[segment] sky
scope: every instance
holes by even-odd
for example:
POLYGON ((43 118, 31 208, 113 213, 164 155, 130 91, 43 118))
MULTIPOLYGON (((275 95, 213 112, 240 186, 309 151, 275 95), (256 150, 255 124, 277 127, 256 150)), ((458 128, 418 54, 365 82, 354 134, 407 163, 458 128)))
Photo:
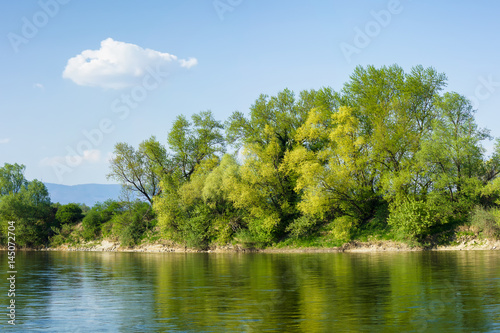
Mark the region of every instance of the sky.
MULTIPOLYGON (((500 137, 500 37, 499 2, 491 0, 478 2, 454 0, 440 1, 391 0, 379 1, 214 0, 102 1, 53 0, 25 1, 6 0, 0 3, 0 165, 17 163, 26 165, 26 178, 59 184, 114 183, 105 177, 109 172, 109 161, 116 142, 126 142, 134 146, 154 135, 165 145, 168 132, 177 115, 189 116, 200 111, 211 110, 216 119, 225 121, 234 110, 246 113, 261 93, 272 96, 286 88, 296 92, 327 86, 339 91, 357 66, 398 64, 406 71, 417 65, 432 67, 448 76, 446 91, 455 91, 469 98, 477 110, 476 117, 479 126, 490 128, 492 137, 500 137)), ((484 145, 489 152, 494 143, 485 141, 484 145)))

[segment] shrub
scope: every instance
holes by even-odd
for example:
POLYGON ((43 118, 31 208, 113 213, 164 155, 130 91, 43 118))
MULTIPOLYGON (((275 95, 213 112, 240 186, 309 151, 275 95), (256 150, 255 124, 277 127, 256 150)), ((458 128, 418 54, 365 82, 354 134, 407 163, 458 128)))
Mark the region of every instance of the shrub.
POLYGON ((234 239, 235 243, 237 244, 241 244, 243 247, 248 248, 263 248, 268 244, 267 240, 263 241, 260 236, 255 234, 255 233, 248 229, 241 229, 235 234, 234 239))
POLYGON ((201 215, 188 219, 183 227, 184 235, 184 239, 188 247, 204 249, 208 247, 210 235, 209 230, 209 224, 205 216, 201 215))
POLYGON ((92 210, 87 213, 87 214, 83 220, 82 224, 83 228, 83 232, 82 235, 84 239, 88 241, 89 240, 95 239, 99 232, 101 224, 102 224, 101 215, 97 212, 93 210, 92 210))
POLYGON ((316 228, 318 224, 318 220, 308 215, 304 215, 296 219, 291 223, 290 223, 286 229, 286 232, 289 232, 290 236, 294 238, 297 238, 308 235, 316 228))
POLYGON ((50 245, 53 247, 57 247, 65 243, 67 239, 60 234, 57 234, 52 237, 51 237, 50 241, 50 245))
POLYGON ((350 216, 344 215, 345 216, 338 217, 330 224, 331 232, 334 239, 344 242, 346 242, 352 239, 352 236, 359 222, 356 218, 350 216))
POLYGON ((125 246, 132 246, 137 245, 143 234, 146 229, 145 224, 148 220, 149 215, 150 211, 149 207, 146 203, 146 206, 143 205, 136 208, 129 223, 125 225, 120 234, 120 243, 125 246))
POLYGON ((482 207, 478 206, 474 208, 474 209, 471 215, 471 225, 477 228, 482 236, 489 238, 498 238, 500 235, 500 215, 498 209, 487 210, 482 207))
POLYGON ((388 224, 394 228, 398 232, 406 237, 419 240, 429 233, 430 227, 444 221, 440 221, 440 215, 437 208, 431 202, 418 201, 411 198, 402 202, 396 202, 390 205, 390 214, 388 220, 388 224))
POLYGON ((79 221, 83 218, 82 210, 77 204, 71 203, 70 204, 64 205, 59 207, 55 216, 58 222, 59 221, 62 225, 65 224, 74 224, 79 221))

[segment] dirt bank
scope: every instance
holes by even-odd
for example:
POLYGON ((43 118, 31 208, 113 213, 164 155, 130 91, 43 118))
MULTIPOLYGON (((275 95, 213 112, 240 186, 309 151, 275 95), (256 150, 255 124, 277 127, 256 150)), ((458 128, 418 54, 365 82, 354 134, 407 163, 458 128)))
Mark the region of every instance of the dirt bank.
POLYGON ((99 242, 88 243, 77 246, 71 246, 65 245, 55 248, 50 248, 38 249, 44 251, 94 251, 98 252, 103 251, 126 252, 150 252, 154 253, 173 252, 187 253, 192 252, 222 253, 229 252, 252 252, 275 253, 314 253, 337 252, 386 252, 409 251, 439 251, 482 250, 500 250, 500 240, 493 240, 470 238, 459 239, 450 244, 443 245, 411 246, 405 243, 390 241, 376 241, 366 242, 354 241, 347 243, 340 247, 322 248, 275 248, 257 249, 231 245, 219 247, 214 247, 207 250, 199 250, 177 245, 169 242, 159 242, 151 244, 143 244, 133 247, 123 247, 117 242, 106 240, 99 242))

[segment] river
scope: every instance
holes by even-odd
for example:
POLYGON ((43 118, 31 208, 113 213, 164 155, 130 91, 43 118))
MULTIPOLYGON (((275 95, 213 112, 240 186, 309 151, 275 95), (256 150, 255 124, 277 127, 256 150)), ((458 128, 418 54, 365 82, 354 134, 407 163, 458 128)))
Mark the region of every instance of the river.
MULTIPOLYGON (((314 332, 500 332, 500 251, 405 252, 381 253, 231 253, 132 253, 110 252, 17 252, 16 258, 16 327, 8 327, 8 317, 4 315, 0 327, 16 332, 314 332)), ((5 278, 0 285, 4 308, 7 315, 9 283, 5 278)), ((0 251, 0 269, 7 275, 7 252, 0 251)))

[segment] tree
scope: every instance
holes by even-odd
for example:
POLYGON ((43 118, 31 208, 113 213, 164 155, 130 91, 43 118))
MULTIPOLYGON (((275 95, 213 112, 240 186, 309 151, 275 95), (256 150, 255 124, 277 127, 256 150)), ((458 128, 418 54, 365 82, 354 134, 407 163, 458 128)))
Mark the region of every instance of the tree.
POLYGON ((176 241, 183 242, 190 246, 205 248, 212 242, 227 243, 233 234, 242 227, 242 212, 234 206, 228 194, 229 190, 233 186, 232 179, 238 166, 233 156, 225 154, 220 162, 217 157, 203 160, 196 168, 189 181, 185 181, 174 193, 156 198, 154 206, 155 210, 159 212, 159 224, 163 232, 176 241))
POLYGON ((474 111, 470 102, 465 97, 455 93, 446 93, 436 101, 439 116, 434 120, 432 133, 422 143, 422 148, 419 154, 421 161, 427 168, 432 191, 446 197, 448 202, 454 206, 453 211, 462 215, 469 213, 475 204, 479 203, 479 192, 483 184, 482 180, 485 173, 484 150, 480 143, 489 137, 488 131, 478 128, 474 119, 474 111))
POLYGON ((345 84, 342 90, 342 104, 353 108, 353 112, 360 121, 362 134, 370 140, 370 150, 374 160, 380 167, 379 177, 381 192, 389 202, 409 194, 420 192, 422 187, 426 187, 426 179, 421 178, 422 173, 417 168, 416 155, 420 148, 421 139, 431 131, 433 122, 437 115, 436 110, 435 100, 439 92, 446 84, 446 75, 438 73, 432 68, 425 69, 421 66, 413 67, 410 73, 405 73, 401 67, 394 65, 389 67, 382 67, 378 69, 372 66, 356 68, 349 82, 345 84))
POLYGON ((160 185, 162 190, 161 195, 155 198, 154 206, 162 231, 170 237, 179 241, 186 240, 194 246, 205 247, 210 237, 207 233, 212 218, 205 214, 210 210, 206 208, 203 212, 197 209, 204 208, 198 195, 191 198, 185 196, 186 191, 192 191, 200 186, 199 180, 219 163, 220 157, 225 153, 225 140, 222 132, 223 124, 215 119, 209 110, 192 115, 190 123, 184 116, 177 117, 168 136, 169 147, 172 153, 168 171, 163 173, 160 185), (192 179, 196 173, 196 179, 192 179))
POLYGON ((18 163, 12 164, 5 163, 3 168, 0 168, 0 196, 7 195, 19 192, 23 187, 27 187, 27 181, 24 177, 25 166, 17 164, 18 163))
POLYGON ((165 175, 173 173, 175 169, 175 166, 172 159, 168 154, 166 148, 157 140, 155 136, 152 136, 151 138, 142 142, 139 146, 139 151, 147 158, 149 166, 157 176, 160 179, 165 175))
POLYGON ((91 240, 95 239, 98 235, 102 224, 102 220, 101 216, 98 211, 93 209, 94 210, 89 211, 83 219, 82 224, 83 228, 83 232, 82 234, 84 239, 88 241, 91 240))
POLYGON ((197 114, 191 115, 192 123, 187 120, 183 115, 177 117, 168 136, 168 141, 169 147, 174 153, 173 159, 175 164, 181 170, 183 179, 188 180, 195 170, 196 166, 201 163, 204 159, 208 159, 214 156, 221 156, 225 151, 225 140, 222 131, 224 129, 222 122, 215 120, 211 111, 204 111, 197 114))
POLYGON ((333 104, 331 91, 323 89, 322 94, 315 91, 303 92, 298 101, 290 90, 286 89, 273 98, 262 94, 251 107, 248 120, 241 112, 234 112, 226 124, 226 130, 228 141, 236 147, 243 148, 244 159, 230 195, 236 207, 247 210, 252 217, 248 221, 249 228, 263 240, 269 242, 283 235, 288 224, 294 219, 298 217, 297 203, 300 199, 298 193, 294 191, 296 179, 296 175, 293 171, 287 170, 284 164, 284 158, 287 152, 292 150, 297 143, 295 133, 305 120, 309 109, 316 104, 321 104, 328 108, 333 104))
POLYGON ((55 217, 58 222, 62 224, 73 224, 81 220, 84 216, 83 216, 81 207, 78 204, 72 203, 69 204, 60 206, 57 211, 55 217))
MULTIPOLYGON (((118 181, 124 186, 128 187, 132 191, 137 192, 152 204, 154 196, 160 192, 159 181, 161 177, 157 174, 159 161, 153 160, 151 149, 147 150, 150 154, 145 153, 146 148, 144 146, 153 144, 151 142, 143 144, 137 151, 130 144, 122 143, 116 143, 114 153, 115 157, 111 160, 110 165, 111 171, 108 175, 108 178, 118 181)), ((163 156, 158 156, 159 160, 163 156)))
POLYGON ((319 140, 323 142, 322 146, 314 151, 310 150, 303 146, 298 147, 287 154, 286 161, 288 168, 296 171, 299 175, 295 190, 304 192, 302 199, 298 206, 304 214, 323 219, 327 217, 333 218, 336 213, 366 220, 374 213, 374 203, 378 202, 377 183, 377 169, 370 153, 370 141, 362 133, 360 120, 354 116, 352 107, 340 107, 338 111, 328 114, 323 113, 317 109, 312 109, 304 125, 297 131, 297 140, 304 142, 314 142, 319 140), (322 126, 326 123, 325 116, 332 120, 327 127, 322 126))
POLYGON ((356 227, 355 220, 364 225, 389 203, 396 202, 398 206, 403 200, 426 192, 430 186, 425 167, 418 163, 417 155, 421 148, 422 140, 433 131, 433 122, 438 116, 436 102, 437 94, 445 84, 445 76, 430 68, 425 69, 419 65, 406 74, 399 66, 376 68, 358 66, 339 94, 332 94, 337 103, 329 103, 334 107, 317 106, 309 111, 307 119, 297 132, 296 140, 302 144, 287 154, 286 161, 290 170, 294 170, 298 176, 296 191, 303 194, 298 206, 302 213, 315 218, 334 220, 333 224, 348 221, 345 226, 356 227), (338 218, 347 215, 352 219, 338 218))
POLYGON ((4 235, 6 234, 8 221, 14 221, 16 224, 16 244, 19 246, 38 246, 46 243, 50 234, 50 228, 54 218, 52 214, 50 199, 48 192, 44 184, 37 180, 30 181, 27 187, 22 187, 19 192, 3 196, 0 201, 0 221, 4 235))

